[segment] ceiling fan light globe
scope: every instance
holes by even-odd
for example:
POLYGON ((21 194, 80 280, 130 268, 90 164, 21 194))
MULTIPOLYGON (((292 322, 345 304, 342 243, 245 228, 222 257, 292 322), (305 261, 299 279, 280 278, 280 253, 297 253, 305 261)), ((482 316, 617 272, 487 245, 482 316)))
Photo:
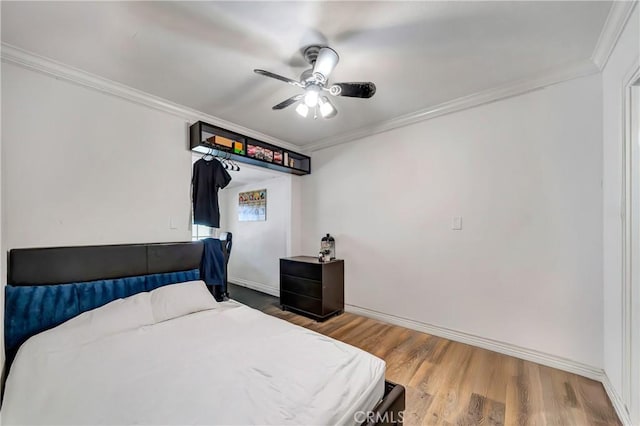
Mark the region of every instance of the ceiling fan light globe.
POLYGON ((320 87, 316 85, 311 85, 306 89, 306 93, 304 99, 304 103, 307 107, 312 108, 316 107, 318 103, 320 92, 320 87))
POLYGON ((332 118, 336 116, 337 115, 337 111, 333 105, 329 100, 327 97, 322 97, 320 100, 319 104, 320 108, 320 112, 323 118, 332 118))
POLYGON ((307 105, 303 103, 300 103, 296 108, 296 112, 301 116, 306 118, 308 114, 309 110, 309 106, 308 108, 307 105))

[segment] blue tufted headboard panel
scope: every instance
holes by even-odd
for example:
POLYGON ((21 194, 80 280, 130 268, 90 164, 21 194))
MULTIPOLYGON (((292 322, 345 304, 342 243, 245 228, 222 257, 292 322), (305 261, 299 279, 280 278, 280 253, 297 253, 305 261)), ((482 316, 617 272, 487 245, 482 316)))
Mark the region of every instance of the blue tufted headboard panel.
POLYGON ((31 336, 56 326, 84 312, 104 305, 114 300, 154 289, 165 285, 195 280, 199 279, 200 274, 198 269, 95 281, 52 285, 22 285, 18 286, 10 285, 5 286, 5 346, 7 353, 12 353, 25 341, 31 336))
MULTIPOLYGON (((9 251, 7 281, 5 292, 5 331, 6 373, 19 346, 32 335, 53 327, 83 312, 96 308, 116 299, 125 297, 164 285, 198 279, 204 247, 202 241, 190 242, 57 247, 13 249, 9 251)), ((222 246, 226 257, 229 253, 222 246)))

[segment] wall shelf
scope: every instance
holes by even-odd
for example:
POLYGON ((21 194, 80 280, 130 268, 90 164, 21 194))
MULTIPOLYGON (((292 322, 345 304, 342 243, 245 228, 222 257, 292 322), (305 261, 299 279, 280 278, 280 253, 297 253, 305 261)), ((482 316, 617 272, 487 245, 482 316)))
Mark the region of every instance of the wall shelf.
POLYGON ((267 168, 278 171, 298 175, 311 174, 311 157, 242 135, 204 122, 199 121, 190 126, 190 149, 203 154, 209 153, 229 158, 235 161, 267 168))

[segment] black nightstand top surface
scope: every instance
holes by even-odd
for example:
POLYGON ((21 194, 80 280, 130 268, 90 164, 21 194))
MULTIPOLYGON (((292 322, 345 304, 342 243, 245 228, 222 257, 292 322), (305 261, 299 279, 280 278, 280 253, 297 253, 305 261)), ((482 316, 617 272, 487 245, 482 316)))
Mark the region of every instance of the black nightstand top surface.
POLYGON ((301 262, 316 264, 326 264, 338 262, 342 262, 344 260, 340 259, 334 259, 330 261, 324 262, 319 262, 318 257, 308 256, 293 256, 295 257, 281 258, 281 260, 283 260, 301 262))

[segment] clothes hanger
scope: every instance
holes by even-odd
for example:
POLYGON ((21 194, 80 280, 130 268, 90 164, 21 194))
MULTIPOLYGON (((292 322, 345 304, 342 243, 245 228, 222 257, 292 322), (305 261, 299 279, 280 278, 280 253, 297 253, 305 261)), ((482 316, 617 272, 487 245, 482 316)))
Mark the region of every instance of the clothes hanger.
POLYGON ((228 164, 226 156, 222 155, 224 156, 219 157, 220 161, 225 169, 228 169, 228 164))
POLYGON ((202 159, 205 161, 211 161, 211 160, 216 157, 213 154, 213 149, 211 148, 209 148, 209 152, 205 153, 201 158, 202 159), (208 156, 213 157, 209 160, 206 160, 206 158, 204 158, 208 156))
POLYGON ((229 152, 228 157, 229 155, 228 161, 230 164, 232 172, 233 171, 240 171, 240 167, 238 163, 234 160, 231 158, 231 154, 229 152))
POLYGON ((224 165, 225 169, 230 170, 234 170, 232 162, 230 155, 230 153, 226 153, 224 159, 224 165))
POLYGON ((212 154, 212 157, 222 164, 224 166, 223 159, 217 150, 215 154, 212 154))

